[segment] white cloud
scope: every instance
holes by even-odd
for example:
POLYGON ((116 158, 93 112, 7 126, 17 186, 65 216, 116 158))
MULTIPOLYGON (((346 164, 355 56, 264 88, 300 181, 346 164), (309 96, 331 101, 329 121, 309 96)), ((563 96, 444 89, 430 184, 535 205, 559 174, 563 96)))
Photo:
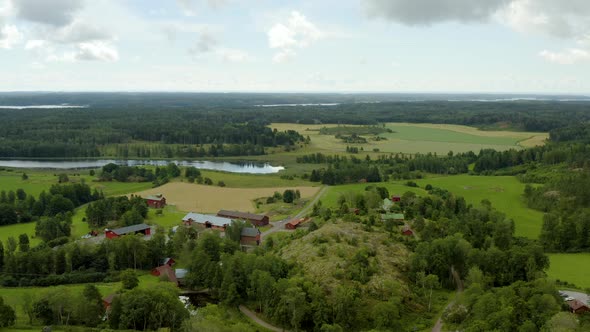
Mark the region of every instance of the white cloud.
POLYGON ((579 62, 590 61, 590 51, 575 48, 571 48, 561 52, 553 52, 545 50, 538 54, 547 61, 559 64, 569 65, 574 64, 579 62))
POLYGON ((82 8, 85 2, 84 0, 18 0, 13 2, 16 12, 19 18, 29 21, 58 27, 70 24, 74 19, 75 14, 82 8))
POLYGON ((0 48, 6 49, 10 49, 17 44, 21 42, 23 38, 23 34, 19 31, 17 27, 13 25, 5 25, 0 31, 0 48))
POLYGON ((48 38, 55 42, 68 44, 71 43, 76 43, 111 40, 113 38, 107 29, 77 20, 71 24, 58 29, 52 32, 48 38))
POLYGON ((46 57, 46 61, 51 62, 64 62, 87 61, 94 61, 115 62, 120 58, 117 49, 108 43, 102 42, 86 42, 75 45, 75 51, 70 51, 64 52, 60 55, 52 53, 46 57))
POLYGON ((45 48, 48 44, 49 43, 45 40, 41 40, 35 39, 37 40, 29 40, 25 45, 25 50, 34 50, 41 49, 45 48))
POLYGON ((200 32, 196 42, 194 44, 189 50, 189 53, 193 55, 199 55, 203 53, 207 53, 213 51, 218 44, 219 43, 216 37, 209 31, 205 29, 200 32))
POLYGON ((94 60, 111 62, 119 60, 119 55, 117 49, 110 45, 106 43, 102 42, 86 42, 78 44, 78 52, 76 55, 76 60, 86 60, 90 61, 94 60))
POLYGON ((278 51, 273 57, 273 61, 278 63, 283 62, 292 58, 296 55, 296 49, 305 48, 323 37, 324 33, 311 22, 303 15, 296 11, 292 11, 286 23, 277 23, 270 28, 267 33, 269 47, 273 49, 278 49, 278 51))

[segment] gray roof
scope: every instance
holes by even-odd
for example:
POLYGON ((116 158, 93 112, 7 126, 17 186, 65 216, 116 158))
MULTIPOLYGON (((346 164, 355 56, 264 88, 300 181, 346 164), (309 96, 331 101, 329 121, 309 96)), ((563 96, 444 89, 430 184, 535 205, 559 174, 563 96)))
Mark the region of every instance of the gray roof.
POLYGON ((139 224, 111 230, 116 234, 120 235, 137 232, 151 228, 151 226, 144 223, 141 224, 139 224))
POLYGON ((239 219, 251 220, 260 221, 262 220, 267 216, 263 215, 256 214, 245 212, 235 211, 225 210, 220 210, 217 215, 220 216, 224 216, 232 218, 239 219))
POLYGON ((241 232, 241 236, 254 237, 255 237, 260 233, 259 229, 250 227, 244 227, 241 232))
POLYGON ((221 217, 190 212, 181 220, 186 221, 190 219, 197 223, 204 224, 207 222, 215 226, 222 227, 228 225, 230 225, 233 221, 232 219, 221 217))

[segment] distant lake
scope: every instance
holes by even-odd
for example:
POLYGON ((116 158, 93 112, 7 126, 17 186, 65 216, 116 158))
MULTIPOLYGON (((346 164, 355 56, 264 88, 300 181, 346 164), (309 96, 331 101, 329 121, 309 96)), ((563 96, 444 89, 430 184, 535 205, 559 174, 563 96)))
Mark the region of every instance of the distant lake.
POLYGON ((273 166, 268 163, 244 162, 224 162, 202 161, 156 160, 0 160, 0 167, 26 168, 57 169, 75 169, 98 168, 110 163, 114 163, 119 165, 136 166, 146 165, 159 166, 165 166, 169 163, 174 163, 180 166, 193 166, 200 169, 213 170, 235 173, 268 174, 277 173, 285 168, 281 166, 273 166))
POLYGON ((80 108, 86 108, 89 106, 73 105, 64 104, 60 105, 26 105, 21 106, 13 105, 0 105, 0 109, 15 109, 19 110, 26 109, 59 109, 80 108))

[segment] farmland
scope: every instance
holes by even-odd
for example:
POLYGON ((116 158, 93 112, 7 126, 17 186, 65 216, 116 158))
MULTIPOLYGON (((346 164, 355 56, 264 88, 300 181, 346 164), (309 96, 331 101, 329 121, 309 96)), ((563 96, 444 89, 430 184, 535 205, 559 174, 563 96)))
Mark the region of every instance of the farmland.
MULTIPOLYGON (((369 140, 366 144, 357 144, 367 152, 371 152, 376 148, 382 153, 429 153, 445 154, 450 151, 459 152, 477 151, 484 149, 506 150, 511 148, 518 149, 533 145, 542 145, 548 136, 546 133, 499 131, 483 131, 472 127, 456 125, 430 124, 387 123, 384 127, 393 131, 377 135, 387 139, 376 141, 369 140)), ((347 144, 331 135, 321 135, 319 130, 324 127, 334 127, 338 125, 315 125, 283 124, 275 123, 270 126, 279 130, 293 129, 297 131, 304 136, 309 136, 311 140, 310 146, 306 150, 310 152, 346 152, 346 146, 356 144, 347 144)))
POLYGON ((137 195, 144 196, 160 193, 164 195, 167 199, 167 203, 176 206, 179 210, 208 213, 215 213, 221 209, 226 209, 229 207, 236 210, 254 212, 255 208, 252 201, 257 198, 271 196, 276 192, 282 192, 287 189, 300 190, 302 198, 307 198, 316 194, 319 188, 310 186, 302 187, 282 187, 260 188, 232 188, 200 185, 181 182, 172 182, 156 188, 134 193, 137 195))
POLYGON ((522 197, 525 185, 512 176, 496 176, 492 177, 480 176, 459 175, 457 176, 437 177, 424 179, 415 181, 422 187, 427 184, 446 189, 456 194, 464 197, 468 203, 476 205, 485 199, 489 200, 495 208, 504 213, 515 222, 515 235, 531 238, 538 238, 542 224, 542 213, 527 207, 522 197))

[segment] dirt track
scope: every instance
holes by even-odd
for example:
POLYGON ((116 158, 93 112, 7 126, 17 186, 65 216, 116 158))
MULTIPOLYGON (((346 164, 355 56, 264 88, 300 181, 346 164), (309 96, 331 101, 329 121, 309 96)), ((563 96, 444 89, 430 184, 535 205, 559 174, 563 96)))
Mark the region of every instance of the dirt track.
POLYGON ((192 212, 215 213, 222 209, 227 209, 251 212, 255 212, 255 207, 251 201, 257 198, 272 196, 275 191, 282 192, 287 189, 299 190, 303 198, 313 197, 321 187, 285 187, 263 188, 232 188, 213 186, 200 185, 181 182, 171 182, 160 187, 134 193, 136 195, 145 196, 159 193, 163 194, 166 199, 168 204, 174 205, 181 211, 192 212))

